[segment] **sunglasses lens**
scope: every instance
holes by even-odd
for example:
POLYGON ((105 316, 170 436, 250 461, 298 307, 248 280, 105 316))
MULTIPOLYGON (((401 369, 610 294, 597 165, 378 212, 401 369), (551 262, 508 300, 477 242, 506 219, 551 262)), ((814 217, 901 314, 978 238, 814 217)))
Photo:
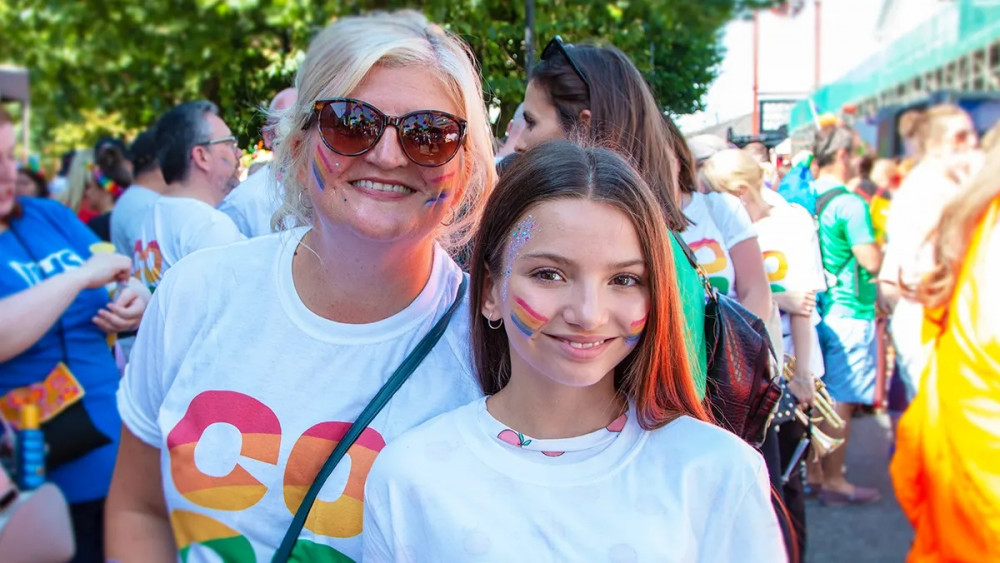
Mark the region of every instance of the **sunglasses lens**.
POLYGON ((348 156, 354 156, 362 153, 374 145, 384 124, 382 116, 378 115, 369 106, 349 101, 334 101, 324 106, 319 116, 319 129, 324 140, 330 148, 339 153, 348 156))
POLYGON ((408 157, 416 163, 426 166, 437 166, 443 164, 453 158, 459 149, 462 138, 462 128, 458 121, 449 116, 430 112, 418 112, 406 116, 401 123, 401 139, 403 148, 408 157))

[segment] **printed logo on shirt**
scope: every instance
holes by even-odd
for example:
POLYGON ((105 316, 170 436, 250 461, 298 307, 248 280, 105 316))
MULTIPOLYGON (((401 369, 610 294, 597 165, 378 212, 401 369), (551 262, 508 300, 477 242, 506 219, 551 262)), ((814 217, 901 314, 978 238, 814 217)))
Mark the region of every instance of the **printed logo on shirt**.
POLYGON ((151 290, 158 284, 162 275, 162 255, 157 240, 150 241, 144 248, 142 245, 142 240, 137 240, 134 246, 133 255, 133 276, 143 282, 150 286, 151 290))
POLYGON ((81 266, 85 262, 72 249, 62 249, 51 254, 36 262, 21 262, 12 260, 7 263, 30 287, 40 283, 47 278, 81 266))
MULTIPOLYGON (((168 434, 167 441, 172 477, 176 490, 190 502, 213 511, 239 511, 251 509, 263 500, 269 489, 268 483, 276 483, 275 472, 282 472, 282 495, 290 518, 297 510, 320 468, 350 427, 349 422, 321 422, 305 430, 295 442, 283 466, 279 459, 282 438, 280 422, 274 412, 258 399, 233 391, 206 391, 196 396, 189 405, 185 415, 168 434), (232 460, 223 459, 227 454, 206 433, 217 424, 238 431, 241 439, 239 452, 232 452, 232 460)), ((358 536, 362 530, 364 484, 374 459, 385 445, 382 435, 368 427, 348 451, 340 467, 350 467, 339 496, 331 501, 316 499, 304 527, 317 536, 348 538, 358 536)), ((241 555, 249 548, 249 541, 237 531, 200 512, 175 510, 171 515, 180 556, 185 560, 191 549, 211 549, 226 560, 248 560, 241 555)), ((348 560, 335 548, 302 539, 296 543, 295 553, 308 554, 307 560, 331 561, 348 560)))
POLYGON ((697 260, 698 265, 703 269, 708 276, 709 281, 721 294, 728 294, 729 290, 729 280, 723 276, 713 276, 712 274, 724 271, 728 264, 726 255, 723 251, 721 245, 715 240, 706 238, 692 243, 689 245, 697 260))
POLYGON ((763 253, 764 266, 770 285, 772 293, 786 292, 786 288, 782 285, 788 273, 788 262, 785 253, 777 250, 770 250, 763 253))

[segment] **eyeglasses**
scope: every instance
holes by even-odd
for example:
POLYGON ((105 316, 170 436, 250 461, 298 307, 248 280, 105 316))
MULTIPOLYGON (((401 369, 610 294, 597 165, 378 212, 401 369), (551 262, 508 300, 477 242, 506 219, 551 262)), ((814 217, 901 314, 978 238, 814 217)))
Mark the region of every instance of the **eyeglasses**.
POLYGON ((465 137, 467 121, 445 112, 432 110, 419 110, 400 116, 389 116, 370 104, 350 98, 334 98, 315 101, 312 114, 303 129, 307 129, 316 118, 318 132, 323 142, 331 151, 346 156, 358 156, 367 152, 377 145, 387 126, 393 126, 396 130, 401 149, 408 159, 420 166, 437 167, 449 162, 459 151, 465 137))
POLYGON ((549 42, 543 50, 541 54, 541 60, 547 60, 553 55, 557 53, 561 53, 570 65, 571 67, 584 83, 587 90, 588 98, 590 97, 591 85, 586 76, 573 60, 566 47, 572 48, 573 44, 564 44, 560 36, 556 34, 549 42))
POLYGON ((222 138, 214 139, 196 144, 195 146, 209 146, 217 144, 226 143, 232 143, 232 147, 235 149, 238 143, 238 138, 235 136, 228 136, 222 138))

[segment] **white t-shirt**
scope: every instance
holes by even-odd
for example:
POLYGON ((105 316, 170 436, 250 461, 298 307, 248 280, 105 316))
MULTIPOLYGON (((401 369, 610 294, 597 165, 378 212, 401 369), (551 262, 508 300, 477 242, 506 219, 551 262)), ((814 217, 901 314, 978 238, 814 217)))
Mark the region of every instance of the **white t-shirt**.
MULTIPOLYGON (((960 193, 960 186, 947 180, 943 171, 932 162, 924 162, 913 169, 893 196, 886 225, 887 242, 879 278, 898 285, 900 279, 909 286, 916 286, 924 276, 934 269, 933 245, 927 242, 929 234, 937 227, 943 208, 960 193)), ((891 328, 904 382, 908 385, 911 397, 915 392, 925 366, 933 349, 933 335, 922 335, 923 319, 923 306, 918 302, 902 296, 893 310, 891 328)))
POLYGON ((127 256, 133 255, 135 243, 140 238, 141 230, 147 214, 153 205, 161 196, 156 192, 137 184, 133 184, 125 191, 117 201, 112 211, 110 220, 111 240, 115 247, 117 253, 127 256))
MULTIPOLYGON (((405 357, 452 304, 463 275, 447 253, 437 247, 430 278, 418 297, 400 313, 378 322, 360 325, 337 323, 315 315, 300 300, 292 278, 292 258, 306 227, 192 254, 167 273, 148 306, 117 400, 124 423, 140 440, 160 450, 164 495, 180 556, 189 561, 269 561, 280 542, 301 499, 336 443, 405 357)), ((408 429, 482 395, 470 373, 468 305, 464 303, 454 314, 446 333, 350 450, 321 490, 297 545, 305 560, 334 560, 337 551, 355 560, 360 559, 363 487, 370 465, 383 446, 408 429)))
POLYGON ((738 199, 731 195, 714 192, 706 194, 697 192, 691 194, 692 199, 682 211, 693 223, 682 232, 682 237, 694 253, 699 265, 705 270, 710 282, 722 293, 731 297, 735 297, 735 273, 729 250, 741 242, 757 236, 748 214, 738 199))
POLYGON ((133 261, 133 275, 152 289, 157 287, 164 273, 182 258, 197 250, 227 244, 245 239, 228 216, 202 201, 193 198, 165 196, 157 200, 148 212, 132 251, 133 261))
POLYGON ((766 468, 761 456, 732 433, 685 416, 653 432, 641 430, 633 410, 598 432, 570 439, 536 440, 508 428, 488 414, 485 397, 418 427, 390 445, 375 462, 366 485, 365 524, 365 561, 579 561, 786 562, 783 540, 772 505, 766 468))
POLYGON ((266 164, 240 184, 228 194, 218 208, 232 219, 240 231, 248 238, 265 235, 272 233, 271 220, 281 203, 278 198, 278 194, 270 187, 270 164, 266 164))
MULTIPOLYGON (((827 289, 815 220, 807 210, 799 205, 786 203, 772 207, 770 215, 754 223, 758 237, 758 243, 763 254, 765 270, 769 280, 772 294, 793 291, 797 292, 822 291, 827 289)), ((825 372, 817 331, 813 328, 811 338, 813 345, 810 357, 810 367, 814 377, 821 377, 825 372)), ((785 351, 794 357, 795 353, 791 337, 790 315, 781 313, 781 322, 785 351)), ((821 321, 819 314, 814 311, 811 317, 813 327, 821 321)))

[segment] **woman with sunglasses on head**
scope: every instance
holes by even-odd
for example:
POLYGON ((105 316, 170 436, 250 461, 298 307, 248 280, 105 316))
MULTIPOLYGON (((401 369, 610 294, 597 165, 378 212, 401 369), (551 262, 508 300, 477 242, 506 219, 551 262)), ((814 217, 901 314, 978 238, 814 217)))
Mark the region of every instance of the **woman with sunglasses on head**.
POLYGON ((502 177, 487 204, 474 245, 471 276, 472 345, 479 384, 487 395, 421 426, 389 446, 376 461, 366 485, 365 561, 519 560, 784 561, 784 546, 771 504, 764 460, 739 438, 707 422, 710 416, 696 394, 682 342, 683 325, 668 231, 660 203, 636 171, 614 152, 555 140, 520 155, 502 177))
POLYGON ((301 227, 194 254, 170 269, 157 290, 134 348, 119 397, 124 419, 123 450, 114 478, 109 519, 109 557, 120 560, 215 559, 270 560, 283 544, 298 560, 360 559, 362 550, 362 488, 370 465, 383 446, 416 425, 481 395, 468 363, 468 314, 454 309, 464 303, 465 277, 445 249, 459 247, 479 218, 480 201, 495 181, 490 131, 479 78, 466 45, 413 11, 341 18, 315 37, 295 79, 299 100, 280 115, 275 167, 284 188, 283 214, 297 217, 301 227), (391 376, 417 368, 386 404, 372 401, 391 376), (338 444, 348 442, 357 437, 331 475, 318 473, 338 444), (386 406, 360 433, 345 434, 360 415, 381 404, 386 406), (313 502, 300 534, 292 516, 313 502), (315 494, 326 478, 322 499, 315 494))

